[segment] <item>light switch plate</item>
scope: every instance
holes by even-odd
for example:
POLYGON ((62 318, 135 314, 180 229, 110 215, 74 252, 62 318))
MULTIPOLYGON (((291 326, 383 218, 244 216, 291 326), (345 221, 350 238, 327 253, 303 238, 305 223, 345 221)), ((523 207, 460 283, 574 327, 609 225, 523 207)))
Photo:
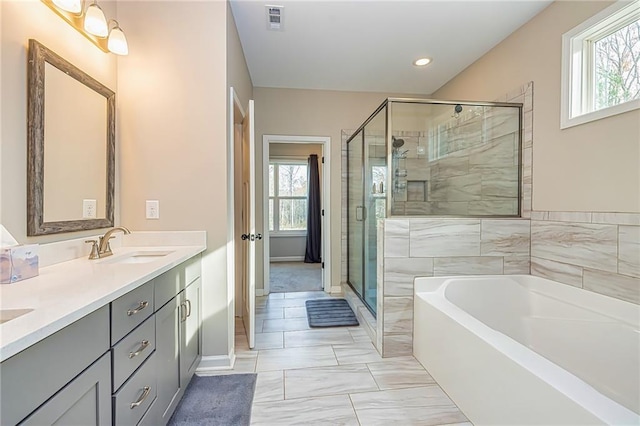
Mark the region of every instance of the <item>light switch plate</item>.
POLYGON ((159 219, 160 215, 159 214, 159 201, 157 200, 146 200, 146 219, 159 219))
POLYGON ((83 213, 82 218, 85 219, 94 219, 98 216, 96 216, 97 204, 97 200, 93 199, 84 199, 83 202, 83 213))

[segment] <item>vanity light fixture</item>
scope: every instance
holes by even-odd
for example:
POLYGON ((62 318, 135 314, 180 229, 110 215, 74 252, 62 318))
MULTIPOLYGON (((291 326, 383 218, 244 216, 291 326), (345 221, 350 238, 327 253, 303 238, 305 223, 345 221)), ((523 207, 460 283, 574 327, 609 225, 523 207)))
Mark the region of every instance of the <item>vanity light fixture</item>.
POLYGON ((128 55, 128 45, 125 34, 119 26, 118 21, 111 19, 108 24, 112 23, 116 25, 109 31, 108 40, 108 47, 109 51, 115 54, 120 55, 128 55))
POLYGON ((67 12, 75 14, 81 14, 83 9, 83 0, 53 0, 53 3, 59 8, 67 12))
POLYGON ((107 20, 101 8, 95 0, 84 10, 85 0, 40 0, 46 5, 104 52, 110 52, 119 55, 128 55, 128 46, 126 37, 118 22, 113 19, 107 20))
POLYGON ((108 27, 106 18, 102 10, 95 0, 92 4, 88 6, 85 12, 84 21, 84 30, 89 33, 98 37, 107 37, 108 33, 108 27))
POLYGON ((413 63, 414 66, 421 67, 428 65, 432 61, 431 58, 426 58, 420 58, 415 60, 413 63))

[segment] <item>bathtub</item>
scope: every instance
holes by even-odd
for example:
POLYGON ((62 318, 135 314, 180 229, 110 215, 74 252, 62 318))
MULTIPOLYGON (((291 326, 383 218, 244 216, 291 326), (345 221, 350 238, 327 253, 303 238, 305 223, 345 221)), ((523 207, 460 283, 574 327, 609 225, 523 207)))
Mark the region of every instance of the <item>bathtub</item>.
POLYGON ((533 276, 515 275, 511 276, 487 276, 416 278, 414 305, 414 354, 444 390, 475 425, 535 425, 598 424, 625 425, 640 424, 640 309, 637 305, 533 276))

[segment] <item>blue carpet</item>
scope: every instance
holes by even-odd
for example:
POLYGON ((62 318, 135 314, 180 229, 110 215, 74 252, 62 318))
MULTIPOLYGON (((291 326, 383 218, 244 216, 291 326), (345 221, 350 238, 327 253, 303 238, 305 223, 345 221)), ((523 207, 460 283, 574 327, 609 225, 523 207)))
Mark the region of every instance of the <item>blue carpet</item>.
POLYGON ((306 306, 308 321, 310 327, 326 327, 349 326, 357 326, 359 323, 354 313, 345 299, 326 298, 322 299, 308 300, 305 302, 306 306))
POLYGON ((242 426, 250 424, 251 410, 255 387, 257 374, 230 374, 232 375, 210 376, 202 377, 195 375, 188 386, 183 397, 167 425, 180 426, 242 426))

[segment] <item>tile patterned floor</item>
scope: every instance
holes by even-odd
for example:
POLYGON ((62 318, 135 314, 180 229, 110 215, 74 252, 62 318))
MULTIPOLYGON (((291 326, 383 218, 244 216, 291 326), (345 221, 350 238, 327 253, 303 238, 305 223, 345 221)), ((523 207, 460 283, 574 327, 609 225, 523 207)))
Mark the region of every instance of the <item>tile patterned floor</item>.
POLYGON ((251 420, 252 425, 387 425, 391 424, 436 426, 447 425, 472 425, 413 356, 381 359, 365 331, 360 327, 309 329, 306 317, 305 300, 320 297, 331 297, 322 292, 300 292, 296 293, 273 293, 266 297, 258 297, 256 305, 256 348, 249 350, 241 319, 236 320, 236 362, 233 370, 215 373, 226 374, 253 372, 258 373, 251 420))

